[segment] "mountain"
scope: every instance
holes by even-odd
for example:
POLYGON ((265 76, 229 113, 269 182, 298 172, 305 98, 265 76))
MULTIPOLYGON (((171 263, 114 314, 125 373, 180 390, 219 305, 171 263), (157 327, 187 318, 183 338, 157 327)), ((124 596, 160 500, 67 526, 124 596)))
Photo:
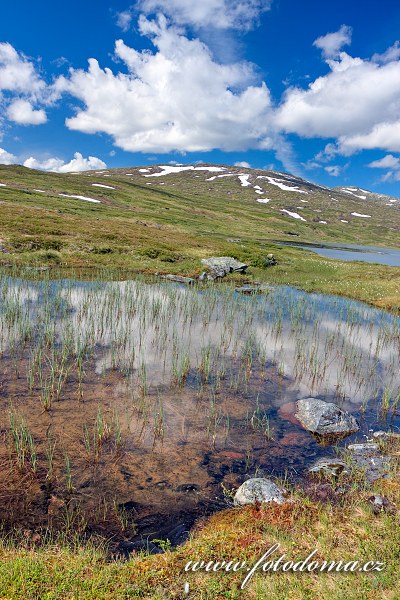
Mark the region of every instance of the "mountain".
MULTIPOLYGON (((148 272, 194 274, 201 272, 201 258, 213 255, 232 256, 252 264, 254 277, 272 279, 281 283, 294 283, 310 289, 321 289, 328 286, 340 294, 346 284, 339 279, 362 267, 327 260, 305 251, 283 246, 284 242, 328 242, 398 247, 400 224, 400 200, 351 186, 331 189, 286 173, 220 165, 198 164, 194 165, 158 165, 62 174, 37 171, 18 166, 0 166, 0 264, 34 265, 51 264, 73 267, 103 266, 148 272), (279 265, 266 273, 261 269, 266 252, 277 252, 279 265), (329 286, 335 278, 337 286, 329 286)), ((368 269, 379 282, 385 269, 369 265, 368 269)), ((371 295, 373 291, 364 290, 362 297, 371 295)), ((346 287, 346 295, 357 295, 346 287)), ((393 279, 393 269, 387 281, 393 279)))

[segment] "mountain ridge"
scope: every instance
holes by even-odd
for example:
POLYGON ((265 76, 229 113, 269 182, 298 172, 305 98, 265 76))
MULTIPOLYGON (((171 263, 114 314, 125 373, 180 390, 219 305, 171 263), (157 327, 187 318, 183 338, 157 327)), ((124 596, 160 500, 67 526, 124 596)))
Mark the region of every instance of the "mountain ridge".
POLYGON ((307 250, 285 246, 288 241, 319 244, 334 243, 399 248, 400 202, 392 201, 354 187, 346 190, 324 187, 290 174, 222 165, 198 164, 194 165, 156 165, 61 174, 32 170, 19 166, 0 166, 0 265, 7 265, 69 269, 106 268, 124 277, 129 273, 199 275, 203 269, 201 259, 213 256, 230 256, 250 265, 247 276, 234 276, 241 281, 255 281, 298 286, 305 290, 339 294, 387 307, 400 308, 400 268, 328 259, 307 250), (270 252, 276 256, 277 265, 267 269, 265 258, 270 252))

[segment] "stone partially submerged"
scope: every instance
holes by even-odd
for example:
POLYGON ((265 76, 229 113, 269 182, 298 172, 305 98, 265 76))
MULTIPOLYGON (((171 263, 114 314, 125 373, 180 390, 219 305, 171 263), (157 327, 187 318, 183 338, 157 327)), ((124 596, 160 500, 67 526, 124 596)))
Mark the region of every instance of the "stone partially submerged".
POLYGON ((237 491, 234 498, 234 504, 238 506, 260 503, 267 503, 274 502, 278 504, 283 504, 285 501, 284 495, 284 490, 277 486, 275 483, 268 479, 262 478, 253 478, 244 482, 237 491))
POLYGON ((349 466, 343 461, 334 457, 322 457, 315 462, 310 468, 309 466, 308 473, 311 475, 333 477, 337 477, 342 474, 349 474, 350 472, 349 466))
POLYGON ((188 285, 194 285, 196 282, 196 280, 192 278, 173 274, 169 274, 165 275, 162 275, 161 278, 162 279, 174 282, 181 283, 188 285))
POLYGON ((297 401, 297 410, 295 415, 305 429, 318 436, 325 437, 344 437, 358 431, 359 427, 356 419, 349 413, 333 403, 326 402, 315 398, 308 398, 297 401))

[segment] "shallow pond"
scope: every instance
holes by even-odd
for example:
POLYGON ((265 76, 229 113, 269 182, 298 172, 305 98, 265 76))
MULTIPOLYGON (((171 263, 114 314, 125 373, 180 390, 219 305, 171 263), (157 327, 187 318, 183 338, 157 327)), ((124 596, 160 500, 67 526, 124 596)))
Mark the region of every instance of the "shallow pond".
POLYGON ((391 248, 362 246, 363 245, 331 244, 327 243, 321 244, 294 243, 278 242, 288 246, 296 247, 312 251, 324 257, 347 261, 359 261, 390 266, 400 266, 400 250, 391 248))
POLYGON ((113 535, 116 540, 138 541, 163 537, 177 543, 198 516, 225 505, 224 489, 233 489, 253 474, 286 476, 293 480, 301 477, 309 462, 335 450, 322 447, 294 419, 295 401, 310 395, 339 403, 358 417, 362 430, 354 437, 360 439, 371 429, 398 427, 400 326, 400 318, 356 302, 279 287, 264 296, 243 297, 224 287, 193 289, 167 283, 149 284, 139 281, 109 282, 44 281, 32 282, 4 277, 0 281, 0 426, 2 431, 0 490, 2 501, 1 517, 10 525, 70 527, 113 535))

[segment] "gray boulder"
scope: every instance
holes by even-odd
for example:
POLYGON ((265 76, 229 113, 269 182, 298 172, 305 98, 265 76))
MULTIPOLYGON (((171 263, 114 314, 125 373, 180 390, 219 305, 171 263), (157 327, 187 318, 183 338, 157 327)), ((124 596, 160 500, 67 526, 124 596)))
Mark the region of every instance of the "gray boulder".
POLYGON ((200 261, 212 271, 224 271, 224 275, 234 272, 239 272, 243 273, 247 270, 248 266, 244 263, 242 263, 231 257, 209 257, 211 258, 203 259, 200 261))
POLYGON ((315 398, 307 398, 297 401, 297 411, 295 415, 305 429, 320 436, 335 436, 344 437, 353 433, 359 430, 359 426, 355 418, 350 414, 333 403, 329 403, 315 398))
POLYGON ((262 478, 253 478, 244 482, 237 491, 234 498, 234 504, 238 506, 260 503, 267 503, 274 502, 278 504, 282 504, 286 501, 283 495, 284 490, 278 487, 275 483, 270 480, 262 478))

